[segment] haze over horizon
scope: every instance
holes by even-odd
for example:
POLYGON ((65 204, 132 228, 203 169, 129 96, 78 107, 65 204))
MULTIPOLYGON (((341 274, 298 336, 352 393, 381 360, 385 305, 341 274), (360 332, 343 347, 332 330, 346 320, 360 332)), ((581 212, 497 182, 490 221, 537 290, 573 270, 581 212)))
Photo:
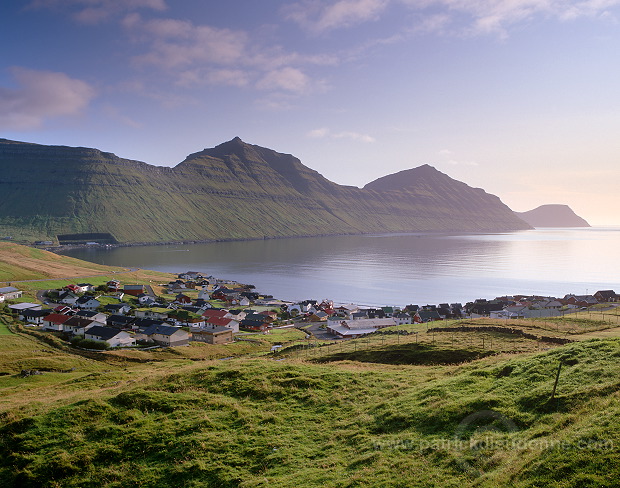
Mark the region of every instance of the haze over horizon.
POLYGON ((566 204, 592 225, 619 225, 617 183, 619 176, 620 93, 616 87, 620 66, 620 0, 494 0, 312 0, 260 2, 241 0, 222 2, 151 0, 6 0, 1 4, 0 137, 42 144, 92 147, 152 164, 174 166, 190 154, 239 136, 246 142, 289 153, 337 184, 361 186, 382 176, 427 163, 456 179, 494 194, 515 211, 527 211, 544 204, 566 204))

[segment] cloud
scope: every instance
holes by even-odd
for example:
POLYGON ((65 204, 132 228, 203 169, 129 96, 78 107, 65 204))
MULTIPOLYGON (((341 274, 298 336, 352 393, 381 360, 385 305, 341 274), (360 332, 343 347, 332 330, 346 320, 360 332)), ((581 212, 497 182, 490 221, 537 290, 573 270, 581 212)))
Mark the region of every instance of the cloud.
POLYGON ((307 0, 302 2, 294 3, 283 8, 283 13, 286 19, 291 20, 311 31, 320 32, 340 28, 347 27, 372 20, 377 20, 388 4, 390 0, 341 0, 333 2, 314 0, 307 0))
POLYGON ((570 2, 565 0, 392 0, 416 12, 428 13, 430 17, 425 16, 416 29, 425 32, 444 33, 449 29, 450 33, 473 35, 495 34, 502 36, 508 35, 508 29, 515 24, 529 21, 537 16, 557 19, 562 21, 576 19, 582 17, 605 17, 609 15, 609 9, 620 5, 620 0, 587 0, 570 2))
POLYGON ((348 139, 361 142, 368 143, 372 143, 377 142, 375 138, 369 135, 356 132, 352 131, 333 132, 328 128, 324 127, 309 131, 305 136, 312 138, 320 138, 343 139, 348 139))
POLYGON ((257 88, 264 90, 284 90, 288 92, 297 93, 301 94, 309 90, 310 81, 308 76, 299 69, 291 67, 285 67, 280 69, 274 70, 267 73, 257 82, 257 88))
MULTIPOLYGON (((278 92, 300 96, 325 89, 323 80, 311 78, 305 67, 320 65, 334 65, 338 63, 336 56, 319 54, 303 55, 288 51, 277 45, 264 45, 257 41, 246 31, 220 28, 174 19, 144 19, 135 11, 124 18, 123 24, 134 40, 145 45, 145 51, 133 58, 135 65, 143 67, 153 67, 169 74, 178 86, 187 86, 203 84, 242 87, 252 86, 261 91, 278 92)), ((289 100, 284 104, 279 100, 274 104, 280 107, 288 105, 289 100)))
POLYGON ((138 15, 133 14, 125 19, 124 24, 132 29, 139 29, 140 34, 149 47, 148 52, 133 58, 138 64, 151 65, 170 70, 201 64, 212 64, 228 66, 238 65, 247 55, 250 44, 246 32, 227 29, 220 29, 205 25, 195 25, 188 21, 182 21, 171 19, 142 20, 138 15))
MULTIPOLYGON (((612 17, 611 9, 620 5, 620 0, 584 0, 578 1, 556 0, 335 0, 304 0, 284 7, 282 13, 285 19, 294 22, 315 34, 377 21, 390 9, 403 7, 414 14, 416 19, 413 26, 400 30, 402 34, 422 34, 483 35, 494 34, 502 37, 507 35, 510 27, 519 23, 529 21, 536 16, 553 18, 563 21, 586 17, 612 17)), ((392 37, 397 40, 401 35, 397 32, 392 37)))
POLYGON ((68 9, 72 11, 72 17, 80 23, 93 24, 99 23, 108 20, 112 17, 141 9, 146 9, 158 11, 163 11, 167 9, 166 0, 32 0, 27 8, 36 9, 44 8, 51 9, 68 9))
POLYGON ((18 85, 16 89, 0 87, 0 128, 14 130, 27 130, 39 127, 48 119, 63 116, 69 116, 76 115, 86 108, 95 95, 95 90, 87 83, 81 80, 71 78, 63 73, 44 71, 37 71, 19 67, 15 67, 10 70, 18 85))
POLYGON ((329 129, 327 128, 319 128, 309 131, 307 134, 308 137, 313 138, 322 138, 326 137, 329 133, 329 129))

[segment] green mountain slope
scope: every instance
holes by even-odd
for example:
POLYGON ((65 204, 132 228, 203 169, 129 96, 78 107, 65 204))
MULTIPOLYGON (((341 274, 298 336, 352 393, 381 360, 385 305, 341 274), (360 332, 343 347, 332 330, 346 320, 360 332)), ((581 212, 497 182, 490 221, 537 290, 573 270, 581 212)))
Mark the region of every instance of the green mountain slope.
POLYGON ((54 390, 54 397, 19 409, 4 408, 0 420, 0 483, 5 487, 84 486, 343 487, 535 487, 571 488, 616 487, 619 478, 618 447, 620 440, 618 389, 620 343, 615 340, 577 342, 544 353, 486 358, 466 364, 438 366, 365 366, 354 363, 317 365, 306 362, 241 359, 194 364, 171 362, 164 365, 109 366, 87 373, 82 370, 89 365, 77 363, 82 372, 52 373, 38 377, 4 376, 0 383, 13 397, 18 390, 35 395, 54 390), (554 399, 550 400, 559 363, 563 363, 554 399))
POLYGON ((297 158, 235 139, 213 148, 192 154, 174 168, 153 166, 145 163, 123 159, 96 149, 38 145, 0 139, 0 235, 25 240, 52 240, 61 234, 109 233, 119 242, 157 242, 181 240, 237 239, 379 232, 428 231, 500 231, 530 228, 496 197, 456 181, 429 167, 411 170, 412 181, 433 171, 433 184, 396 189, 373 188, 373 183, 362 189, 335 184, 302 164, 297 158))

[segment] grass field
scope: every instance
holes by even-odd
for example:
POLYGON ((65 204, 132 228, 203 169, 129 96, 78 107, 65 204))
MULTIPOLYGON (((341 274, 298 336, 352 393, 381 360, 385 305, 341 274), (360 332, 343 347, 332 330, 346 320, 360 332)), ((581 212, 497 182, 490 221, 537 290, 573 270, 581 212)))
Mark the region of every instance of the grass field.
MULTIPOLYGON (((271 343, 308 344, 295 329, 282 329, 259 339, 260 343, 238 343, 227 346, 200 345, 154 351, 121 351, 103 354, 96 360, 58 349, 31 336, 12 334, 0 338, 0 384, 0 486, 60 486, 375 487, 545 487, 568 488, 615 486, 620 478, 620 401, 620 339, 590 339, 565 345, 551 345, 506 333, 447 332, 434 334, 423 332, 424 326, 402 326, 419 334, 400 335, 390 334, 273 354, 268 353, 271 343), (23 378, 18 372, 27 365, 52 365, 57 370, 23 378), (555 395, 551 400, 559 364, 561 369, 555 395)), ((544 323, 520 325, 551 336, 544 323)), ((612 330, 601 320, 590 335, 612 330)), ((562 326, 555 333, 565 337, 562 326)))

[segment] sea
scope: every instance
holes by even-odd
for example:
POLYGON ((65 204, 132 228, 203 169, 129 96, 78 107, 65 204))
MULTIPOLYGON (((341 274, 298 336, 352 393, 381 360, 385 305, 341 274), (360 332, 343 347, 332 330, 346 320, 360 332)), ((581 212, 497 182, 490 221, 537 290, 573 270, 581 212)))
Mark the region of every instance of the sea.
POLYGON ((285 300, 330 299, 339 304, 351 303, 370 306, 402 306, 413 304, 465 303, 476 299, 518 294, 562 297, 566 294, 592 294, 599 290, 612 289, 620 293, 620 227, 593 227, 589 228, 543 228, 513 232, 465 234, 443 233, 412 233, 296 238, 190 244, 129 247, 87 247, 67 251, 63 254, 101 264, 140 268, 174 273, 197 271, 205 275, 254 285, 259 292, 285 300))

